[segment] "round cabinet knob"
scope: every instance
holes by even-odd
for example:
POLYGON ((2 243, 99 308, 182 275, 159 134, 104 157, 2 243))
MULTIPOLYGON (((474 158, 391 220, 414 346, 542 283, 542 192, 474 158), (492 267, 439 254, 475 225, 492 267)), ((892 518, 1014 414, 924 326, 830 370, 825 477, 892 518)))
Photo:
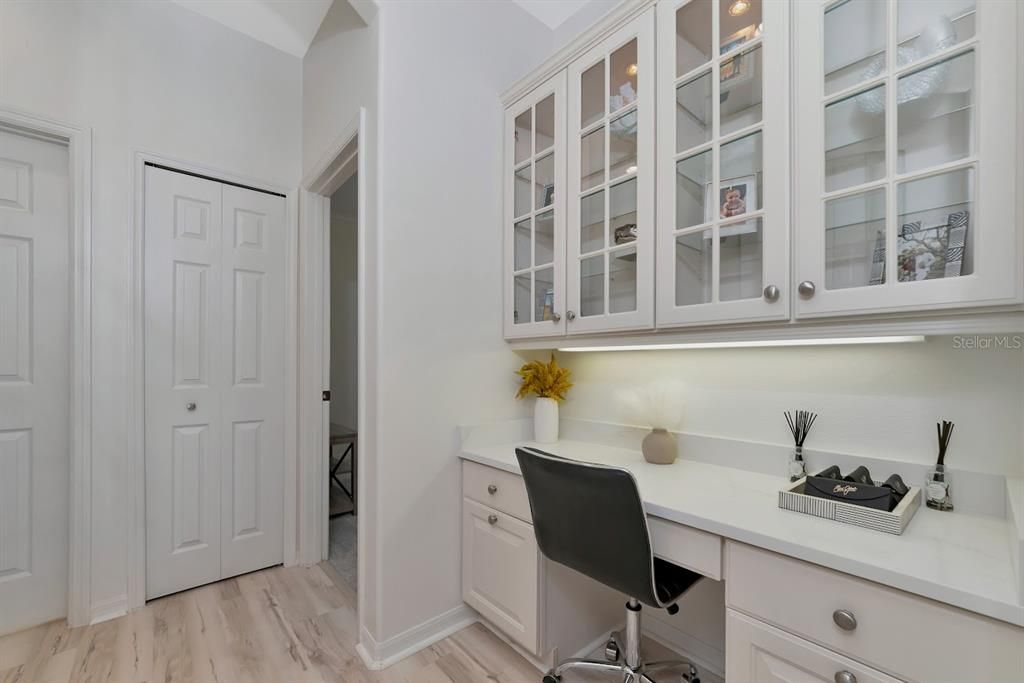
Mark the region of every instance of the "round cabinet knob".
POLYGON ((496 494, 498 487, 493 484, 489 484, 487 488, 488 493, 492 495, 496 494))
POLYGON ((854 614, 850 611, 845 609, 835 610, 833 614, 833 622, 841 629, 847 631, 852 631, 856 629, 857 625, 857 621, 854 614))
POLYGON ((774 302, 778 300, 780 295, 780 291, 778 287, 774 285, 769 285, 764 288, 763 293, 764 299, 769 302, 774 302))
POLYGON ((575 312, 571 310, 569 310, 566 315, 568 321, 572 321, 575 320, 576 316, 575 312))
POLYGON ((835 683, 857 683, 857 678, 853 673, 844 670, 835 673, 834 679, 835 683))
POLYGON ((557 323, 561 321, 561 316, 559 313, 555 312, 552 315, 551 319, 553 323, 557 323))
POLYGON ((798 292, 802 298, 810 298, 814 296, 816 288, 814 282, 807 280, 802 282, 798 286, 798 292))
POLYGON ((185 406, 187 411, 195 411, 198 405, 194 402, 188 402, 185 406))
POLYGON ((488 516, 487 520, 490 525, 494 525, 498 522, 498 518, 496 514, 492 514, 488 516))

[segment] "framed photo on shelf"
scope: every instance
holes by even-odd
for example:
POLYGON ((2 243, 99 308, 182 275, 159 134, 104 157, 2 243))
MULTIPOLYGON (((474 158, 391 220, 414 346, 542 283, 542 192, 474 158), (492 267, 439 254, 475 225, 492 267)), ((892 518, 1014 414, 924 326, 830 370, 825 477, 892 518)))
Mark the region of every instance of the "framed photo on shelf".
MULTIPOLYGON (((757 190, 757 175, 750 175, 741 177, 721 180, 718 201, 714 201, 712 194, 712 183, 705 184, 705 221, 710 223, 717 218, 722 219, 730 219, 742 216, 758 205, 757 190)), ((748 222, 740 222, 735 224, 720 228, 720 237, 756 232, 757 228, 755 224, 748 222)), ((705 238, 710 238, 711 230, 705 233, 705 238)))
POLYGON ((897 242, 897 277, 899 282, 912 282, 961 276, 964 258, 969 217, 968 211, 959 211, 948 215, 946 223, 924 227, 921 220, 903 224, 900 229, 897 242))

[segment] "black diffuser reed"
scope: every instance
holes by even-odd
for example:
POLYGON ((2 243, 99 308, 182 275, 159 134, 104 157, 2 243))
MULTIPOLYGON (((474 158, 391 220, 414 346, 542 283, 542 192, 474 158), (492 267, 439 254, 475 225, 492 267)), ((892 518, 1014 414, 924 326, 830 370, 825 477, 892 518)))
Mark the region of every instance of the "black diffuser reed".
POLYGON ((944 468, 944 460, 950 441, 954 427, 954 423, 944 420, 940 423, 937 423, 938 451, 938 458, 937 465, 944 468))
POLYGON ((944 420, 936 425, 938 445, 938 459, 934 471, 930 474, 926 489, 926 503, 928 507, 941 510, 953 510, 950 488, 950 484, 944 461, 954 427, 952 422, 944 420))
POLYGON ((818 415, 804 410, 798 410, 793 413, 786 411, 784 415, 794 439, 795 446, 793 459, 790 463, 790 481, 796 481, 806 475, 802 452, 803 446, 807 436, 818 415))

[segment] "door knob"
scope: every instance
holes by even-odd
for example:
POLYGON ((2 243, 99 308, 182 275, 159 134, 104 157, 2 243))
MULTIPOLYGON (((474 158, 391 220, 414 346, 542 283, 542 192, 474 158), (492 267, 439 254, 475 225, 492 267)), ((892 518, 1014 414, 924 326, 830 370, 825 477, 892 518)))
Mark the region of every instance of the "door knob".
POLYGON ((487 520, 490 525, 494 525, 498 522, 498 518, 496 514, 492 514, 488 516, 487 520))
POLYGON ((492 495, 496 494, 496 493, 498 489, 496 485, 492 484, 489 484, 487 488, 488 493, 492 495))
POLYGON ((850 611, 845 609, 835 610, 833 614, 833 620, 836 625, 843 630, 848 631, 852 631, 856 629, 857 625, 857 621, 854 614, 850 611))
POLYGON ((835 674, 834 679, 835 683, 857 683, 857 678, 853 673, 843 670, 845 671, 840 671, 835 674))
POLYGON ((185 406, 187 411, 195 411, 197 406, 198 405, 194 402, 187 402, 185 406))
POLYGON ((810 298, 814 296, 816 288, 814 283, 808 280, 801 282, 798 286, 798 292, 802 298, 810 298))
POLYGON ((571 310, 569 310, 566 315, 568 321, 572 321, 576 319, 576 314, 571 310))
POLYGON ((769 302, 774 302, 778 300, 780 295, 780 291, 778 287, 774 285, 769 285, 764 288, 763 293, 764 299, 769 302))
POLYGON ((557 323, 561 320, 561 316, 559 313, 555 312, 552 315, 551 319, 553 323, 557 323))

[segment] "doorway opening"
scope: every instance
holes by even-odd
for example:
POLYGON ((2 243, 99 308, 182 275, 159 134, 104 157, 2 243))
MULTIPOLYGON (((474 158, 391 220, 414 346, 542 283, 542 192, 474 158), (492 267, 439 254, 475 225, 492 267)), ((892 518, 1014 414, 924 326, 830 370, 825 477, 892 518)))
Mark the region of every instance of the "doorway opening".
POLYGON ((356 591, 358 582, 357 559, 358 471, 358 284, 358 173, 353 173, 330 198, 329 227, 329 340, 325 355, 328 368, 330 398, 329 415, 329 439, 327 459, 328 477, 328 561, 351 588, 356 591))

